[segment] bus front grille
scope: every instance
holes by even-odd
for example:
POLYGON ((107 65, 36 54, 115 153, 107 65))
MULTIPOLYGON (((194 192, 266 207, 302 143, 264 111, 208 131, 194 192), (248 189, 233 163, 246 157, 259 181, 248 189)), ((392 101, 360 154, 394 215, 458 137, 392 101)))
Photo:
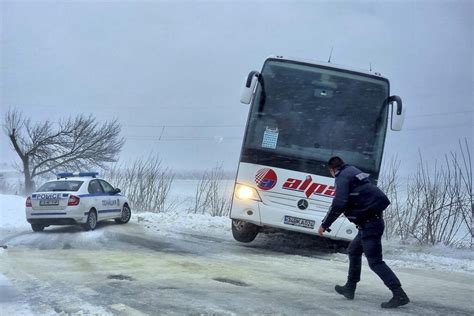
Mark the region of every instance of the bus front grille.
POLYGON ((289 194, 272 192, 260 191, 259 193, 262 199, 262 202, 267 205, 276 207, 295 211, 312 212, 322 212, 326 213, 330 207, 331 203, 313 198, 306 198, 299 196, 289 194), (308 206, 306 209, 302 210, 298 208, 298 202, 303 199, 308 202, 308 206))

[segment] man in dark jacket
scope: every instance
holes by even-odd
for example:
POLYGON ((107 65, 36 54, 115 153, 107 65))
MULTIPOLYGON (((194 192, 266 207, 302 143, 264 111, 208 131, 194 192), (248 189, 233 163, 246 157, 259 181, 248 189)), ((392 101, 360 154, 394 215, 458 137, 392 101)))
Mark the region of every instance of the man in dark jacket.
POLYGON ((336 193, 330 209, 323 221, 318 231, 321 236, 343 212, 348 220, 356 224, 359 231, 348 247, 349 269, 347 283, 343 286, 336 285, 335 291, 349 299, 353 299, 357 283, 360 279, 362 254, 364 253, 371 269, 379 276, 387 287, 393 292, 392 300, 381 304, 381 308, 395 308, 409 303, 410 300, 402 288, 399 280, 393 272, 382 259, 382 246, 381 239, 384 229, 383 212, 391 203, 383 192, 369 181, 369 175, 352 166, 345 164, 341 158, 333 157, 328 161, 328 166, 332 175, 335 179, 335 185, 336 193))

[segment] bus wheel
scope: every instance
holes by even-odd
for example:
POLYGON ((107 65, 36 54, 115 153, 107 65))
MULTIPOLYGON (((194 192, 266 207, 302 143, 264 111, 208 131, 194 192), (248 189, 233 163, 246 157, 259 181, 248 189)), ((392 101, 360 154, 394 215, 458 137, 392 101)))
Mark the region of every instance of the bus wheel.
POLYGON ((232 220, 232 232, 234 239, 240 242, 248 243, 254 240, 256 237, 259 231, 259 226, 258 226, 254 224, 239 220, 232 220))
POLYGON ((40 232, 44 230, 45 226, 44 226, 40 224, 31 224, 32 230, 35 232, 40 232))

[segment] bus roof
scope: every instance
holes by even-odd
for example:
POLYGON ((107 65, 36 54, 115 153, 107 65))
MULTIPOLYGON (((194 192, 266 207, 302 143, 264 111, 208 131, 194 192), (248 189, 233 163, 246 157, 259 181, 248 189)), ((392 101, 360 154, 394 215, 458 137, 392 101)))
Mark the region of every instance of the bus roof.
POLYGON ((266 60, 271 59, 276 59, 295 62, 308 64, 326 67, 336 69, 344 70, 363 74, 377 77, 388 81, 388 79, 377 72, 350 68, 345 66, 326 62, 310 60, 306 59, 297 58, 278 55, 271 55, 266 58, 266 60))

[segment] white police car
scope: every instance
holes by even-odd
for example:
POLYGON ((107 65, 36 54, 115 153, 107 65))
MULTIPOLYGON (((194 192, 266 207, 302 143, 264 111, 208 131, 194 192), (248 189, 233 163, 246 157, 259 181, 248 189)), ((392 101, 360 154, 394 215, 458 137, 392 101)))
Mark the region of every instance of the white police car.
POLYGON ((97 178, 98 173, 94 172, 82 172, 80 173, 59 173, 56 180, 47 182, 41 186, 38 190, 27 197, 26 204, 26 218, 35 232, 41 231, 46 227, 53 225, 67 225, 82 224, 86 230, 94 230, 98 221, 102 220, 113 219, 120 224, 124 224, 130 221, 131 214, 130 203, 126 197, 120 193, 120 189, 115 188, 103 179, 97 178))

